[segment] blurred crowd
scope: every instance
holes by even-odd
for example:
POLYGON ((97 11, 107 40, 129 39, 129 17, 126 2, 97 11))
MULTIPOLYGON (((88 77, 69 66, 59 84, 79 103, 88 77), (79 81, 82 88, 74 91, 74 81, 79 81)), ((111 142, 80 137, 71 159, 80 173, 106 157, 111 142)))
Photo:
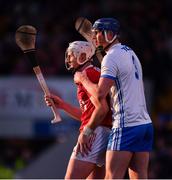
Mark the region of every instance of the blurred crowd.
POLYGON ((123 0, 93 0, 70 0, 72 1, 62 0, 55 1, 49 0, 28 0, 24 1, 20 0, 0 0, 0 76, 29 75, 33 73, 29 63, 15 43, 15 32, 18 27, 25 24, 33 25, 38 31, 36 44, 37 52, 37 57, 44 73, 48 76, 70 76, 66 70, 64 64, 64 54, 69 42, 83 38, 75 31, 74 24, 77 17, 82 16, 87 18, 93 22, 97 19, 103 17, 116 17, 121 23, 121 41, 135 50, 136 53, 140 59, 143 69, 144 78, 150 81, 153 87, 151 107, 151 114, 155 127, 155 139, 154 150, 151 155, 150 174, 150 178, 172 178, 172 171, 170 171, 170 164, 172 160, 172 72, 172 15, 171 11, 172 7, 172 0, 166 0, 139 1, 135 0, 131 1, 123 0))
POLYGON ((33 162, 35 158, 39 156, 40 152, 41 153, 53 143, 56 141, 55 139, 51 138, 42 138, 32 139, 12 138, 4 138, 6 139, 1 138, 0 141, 0 155, 1 153, 0 160, 0 179, 12 179, 14 178, 16 173, 21 171, 26 167, 32 162, 33 162))

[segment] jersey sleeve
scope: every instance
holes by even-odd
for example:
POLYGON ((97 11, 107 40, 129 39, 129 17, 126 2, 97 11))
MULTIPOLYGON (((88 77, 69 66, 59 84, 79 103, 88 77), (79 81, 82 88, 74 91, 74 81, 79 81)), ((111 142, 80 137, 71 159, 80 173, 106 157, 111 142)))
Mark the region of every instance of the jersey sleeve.
POLYGON ((88 77, 90 81, 97 84, 99 80, 100 76, 100 71, 96 70, 92 68, 90 68, 86 70, 87 77, 88 77))
MULTIPOLYGON (((95 68, 88 68, 90 69, 86 69, 86 74, 88 78, 92 83, 97 84, 98 84, 98 83, 100 76, 100 70, 96 70, 95 68)), ((84 92, 85 91, 90 98, 91 96, 91 95, 86 89, 86 87, 85 89, 83 85, 84 92)))
POLYGON ((103 60, 101 66, 101 77, 109 78, 110 79, 115 80, 118 72, 117 58, 113 57, 109 56, 111 55, 106 55, 103 60))

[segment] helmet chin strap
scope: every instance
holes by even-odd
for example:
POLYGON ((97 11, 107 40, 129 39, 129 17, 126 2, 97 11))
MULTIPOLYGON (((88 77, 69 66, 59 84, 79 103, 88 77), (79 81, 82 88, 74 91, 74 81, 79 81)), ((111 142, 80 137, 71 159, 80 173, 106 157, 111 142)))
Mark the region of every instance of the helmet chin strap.
POLYGON ((110 41, 107 37, 107 31, 104 31, 105 38, 106 42, 111 43, 116 39, 117 35, 115 34, 114 36, 110 41))
POLYGON ((78 71, 86 64, 91 62, 91 58, 89 61, 87 61, 84 63, 80 65, 76 68, 75 69, 73 68, 69 69, 71 70, 73 74, 77 71, 78 71))
POLYGON ((107 32, 106 31, 104 32, 105 34, 104 33, 106 42, 110 43, 104 48, 105 52, 114 42, 117 38, 117 35, 113 35, 115 36, 111 39, 113 40, 108 40, 107 36, 107 32))

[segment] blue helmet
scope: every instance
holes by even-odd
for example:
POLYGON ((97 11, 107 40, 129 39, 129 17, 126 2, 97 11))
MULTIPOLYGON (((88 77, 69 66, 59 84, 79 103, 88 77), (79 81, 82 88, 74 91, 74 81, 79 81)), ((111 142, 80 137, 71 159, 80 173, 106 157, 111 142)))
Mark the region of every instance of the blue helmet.
POLYGON ((100 31, 111 31, 115 34, 118 34, 119 32, 120 27, 120 23, 118 22, 119 21, 113 18, 102 18, 97 20, 96 20, 93 25, 93 29, 96 29, 100 31))

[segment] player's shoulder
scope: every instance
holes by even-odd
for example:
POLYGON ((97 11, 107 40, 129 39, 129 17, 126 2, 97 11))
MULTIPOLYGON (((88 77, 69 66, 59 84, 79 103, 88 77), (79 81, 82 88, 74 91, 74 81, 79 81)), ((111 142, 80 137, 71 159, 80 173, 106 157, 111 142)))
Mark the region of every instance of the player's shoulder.
POLYGON ((121 66, 121 62, 126 62, 123 60, 128 59, 129 56, 130 58, 130 53, 132 50, 131 48, 127 46, 120 43, 117 44, 114 44, 109 50, 105 57, 104 57, 102 62, 102 66, 114 67, 115 65, 117 66, 121 66))
POLYGON ((92 82, 97 83, 98 80, 100 76, 100 69, 97 67, 94 66, 87 68, 85 71, 88 77, 92 82))
POLYGON ((121 58, 123 59, 124 57, 124 59, 129 57, 133 51, 129 46, 122 44, 118 43, 120 44, 116 44, 113 46, 112 47, 109 52, 108 54, 107 52, 107 57, 105 58, 108 58, 117 61, 115 60, 120 60, 121 58))
POLYGON ((85 69, 85 70, 87 74, 99 74, 100 72, 100 68, 99 68, 95 66, 91 66, 85 69))
POLYGON ((121 54, 120 53, 130 52, 128 51, 133 51, 130 47, 124 44, 118 43, 119 44, 114 44, 110 50, 110 52, 113 52, 121 54))

